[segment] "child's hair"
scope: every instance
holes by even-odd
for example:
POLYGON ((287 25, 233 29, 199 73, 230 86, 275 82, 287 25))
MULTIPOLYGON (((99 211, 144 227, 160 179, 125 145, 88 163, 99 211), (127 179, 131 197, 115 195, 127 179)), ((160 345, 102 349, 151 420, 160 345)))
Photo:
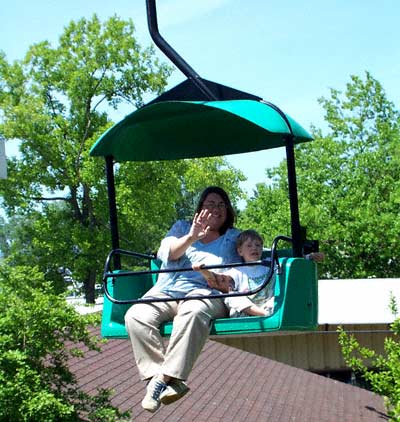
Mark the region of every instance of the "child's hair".
POLYGON ((238 237, 236 243, 236 247, 238 248, 242 246, 245 241, 249 239, 252 240, 259 240, 263 245, 263 240, 261 236, 257 231, 252 229, 248 229, 241 232, 238 237))

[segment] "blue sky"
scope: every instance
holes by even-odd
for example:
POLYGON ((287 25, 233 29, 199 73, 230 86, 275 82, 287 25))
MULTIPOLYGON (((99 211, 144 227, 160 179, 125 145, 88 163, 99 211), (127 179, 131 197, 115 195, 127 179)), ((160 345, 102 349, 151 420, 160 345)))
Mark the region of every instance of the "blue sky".
MULTIPOLYGON (((344 89, 352 74, 361 76, 368 70, 383 85, 389 98, 399 107, 400 100, 400 49, 399 45, 400 33, 400 0, 285 0, 157 0, 160 32, 202 77, 252 93, 274 103, 308 129, 311 124, 324 128, 323 112, 317 101, 320 96, 329 96, 329 88, 344 89)), ((123 18, 132 18, 136 26, 138 40, 144 47, 152 43, 147 29, 145 0, 64 0, 14 0, 2 5, 0 35, 0 50, 4 51, 8 60, 22 59, 29 46, 46 39, 55 46, 59 35, 70 21, 83 17, 90 18, 94 12, 103 20, 115 14, 123 18)), ((245 172, 248 182, 243 186, 250 192, 255 183, 265 181, 265 168, 277 165, 284 155, 282 149, 229 157, 230 161, 245 172)), ((169 88, 180 82, 184 78, 177 69, 170 80, 169 88)), ((10 156, 13 152, 13 146, 7 143, 6 150, 10 156)), ((127 111, 121 111, 121 119, 127 111)))

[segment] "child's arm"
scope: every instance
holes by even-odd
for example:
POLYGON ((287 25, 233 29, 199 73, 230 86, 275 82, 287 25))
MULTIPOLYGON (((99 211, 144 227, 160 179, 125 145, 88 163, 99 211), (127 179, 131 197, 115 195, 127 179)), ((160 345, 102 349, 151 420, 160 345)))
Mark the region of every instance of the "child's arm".
POLYGON ((223 293, 229 293, 232 289, 233 284, 233 280, 230 276, 223 274, 213 272, 203 268, 205 264, 193 264, 192 266, 193 270, 201 273, 206 280, 209 287, 220 291, 223 293))
POLYGON ((324 260, 325 256, 324 253, 320 252, 312 252, 312 253, 305 255, 305 258, 309 260, 312 260, 318 263, 320 263, 324 260))
POLYGON ((253 304, 252 304, 246 308, 242 309, 242 313, 252 316, 269 316, 273 314, 275 298, 272 295, 269 299, 260 306, 253 304))
POLYGON ((243 310, 242 312, 250 316, 265 316, 269 315, 266 310, 256 305, 252 305, 244 309, 243 310))

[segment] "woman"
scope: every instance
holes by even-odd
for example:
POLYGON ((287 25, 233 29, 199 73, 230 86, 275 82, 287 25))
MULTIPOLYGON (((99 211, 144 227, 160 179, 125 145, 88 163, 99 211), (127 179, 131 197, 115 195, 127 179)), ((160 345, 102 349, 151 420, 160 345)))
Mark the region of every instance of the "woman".
MULTIPOLYGON (((218 292, 209 288, 205 279, 199 272, 184 272, 162 273, 154 287, 144 297, 174 297, 176 301, 134 304, 126 313, 125 322, 132 344, 134 354, 141 378, 149 381, 142 405, 144 409, 153 412, 159 408, 160 403, 169 404, 177 400, 189 391, 185 382, 208 337, 211 320, 227 316, 227 309, 221 299, 202 299, 186 301, 178 300, 188 295, 210 295, 218 292), (173 319, 173 328, 168 346, 165 347, 159 332, 160 324, 173 319)), ((206 265, 215 265, 239 261, 235 246, 239 231, 233 228, 235 214, 229 198, 225 191, 218 187, 208 187, 201 196, 192 222, 179 221, 175 223, 161 243, 157 256, 162 262, 162 268, 191 268, 194 262, 206 265)))

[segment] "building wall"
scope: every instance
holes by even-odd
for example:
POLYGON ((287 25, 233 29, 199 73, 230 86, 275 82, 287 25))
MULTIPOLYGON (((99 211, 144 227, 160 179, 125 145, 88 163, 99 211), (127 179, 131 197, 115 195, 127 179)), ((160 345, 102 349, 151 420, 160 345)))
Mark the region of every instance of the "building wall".
MULTIPOLYGON (((271 333, 245 337, 216 337, 212 339, 221 343, 284 363, 299 368, 317 372, 327 372, 347 369, 342 357, 341 349, 338 342, 337 325, 324 325, 318 327, 317 331, 313 332, 279 333, 271 333)), ((353 333, 361 345, 373 349, 379 353, 383 353, 384 338, 390 336, 389 324, 382 324, 368 325, 343 325, 346 332, 353 333)))

